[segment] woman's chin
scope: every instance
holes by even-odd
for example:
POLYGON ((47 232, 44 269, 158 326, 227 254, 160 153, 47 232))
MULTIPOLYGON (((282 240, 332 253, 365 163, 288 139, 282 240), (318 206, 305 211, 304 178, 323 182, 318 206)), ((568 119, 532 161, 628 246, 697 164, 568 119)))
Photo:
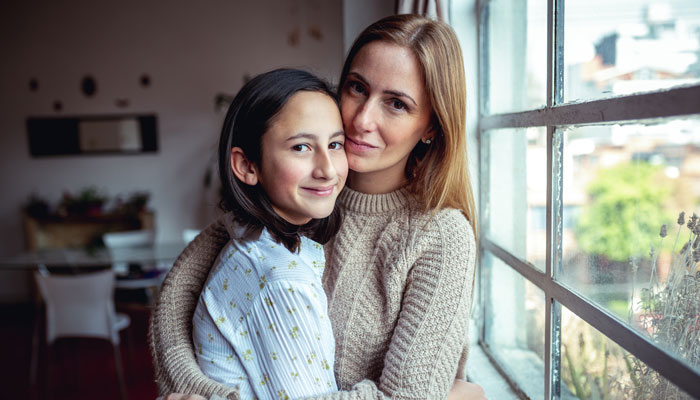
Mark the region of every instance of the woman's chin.
POLYGON ((372 167, 371 163, 361 157, 354 155, 349 155, 349 153, 347 157, 348 161, 348 165, 349 173, 364 173, 372 171, 372 167))

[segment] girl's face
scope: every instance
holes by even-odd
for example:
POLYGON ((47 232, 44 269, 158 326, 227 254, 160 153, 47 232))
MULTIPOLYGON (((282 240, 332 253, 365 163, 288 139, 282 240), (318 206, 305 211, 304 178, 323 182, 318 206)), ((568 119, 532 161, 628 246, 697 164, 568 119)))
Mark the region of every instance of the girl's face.
POLYGON ((337 196, 343 187, 348 173, 348 166, 344 148, 345 141, 342 123, 337 105, 328 95, 319 92, 301 91, 296 93, 289 99, 262 138, 262 154, 260 166, 255 168, 258 180, 269 197, 276 212, 287 221, 296 225, 302 225, 314 218, 324 218, 332 213, 337 196))
POLYGON ((351 174, 349 184, 354 189, 367 193, 387 193, 406 184, 405 169, 410 153, 419 140, 431 139, 435 132, 431 125, 432 110, 425 87, 420 65, 409 49, 388 42, 376 41, 364 46, 355 56, 341 92, 341 111, 346 133, 346 153, 351 174))

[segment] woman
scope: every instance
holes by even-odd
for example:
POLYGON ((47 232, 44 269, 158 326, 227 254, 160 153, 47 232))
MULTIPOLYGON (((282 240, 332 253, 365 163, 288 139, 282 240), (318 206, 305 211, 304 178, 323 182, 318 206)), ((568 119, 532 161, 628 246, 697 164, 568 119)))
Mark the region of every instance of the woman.
MULTIPOLYGON (((411 14, 386 17, 364 30, 352 46, 344 65, 339 84, 342 117, 346 133, 346 152, 350 170, 347 187, 338 199, 345 218, 339 234, 326 245, 327 263, 323 278, 336 344, 335 374, 340 391, 322 398, 446 398, 456 378, 464 378, 468 347, 467 330, 472 294, 476 252, 476 223, 474 202, 467 168, 465 122, 465 78, 460 46, 452 29, 446 24, 411 14)), ((166 280, 150 331, 157 380, 162 393, 176 392, 238 396, 231 390, 205 378, 194 363, 189 323, 199 291, 215 258, 228 238, 221 221, 206 229, 181 255, 166 280)))

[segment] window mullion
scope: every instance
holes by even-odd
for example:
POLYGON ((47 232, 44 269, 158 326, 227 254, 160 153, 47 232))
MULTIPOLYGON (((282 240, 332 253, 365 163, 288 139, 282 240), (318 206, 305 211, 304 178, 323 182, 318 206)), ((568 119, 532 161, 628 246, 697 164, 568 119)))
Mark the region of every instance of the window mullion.
POLYGON ((490 57, 488 48, 489 22, 489 5, 487 1, 480 1, 478 7, 479 13, 478 17, 479 23, 478 35, 479 47, 479 74, 481 78, 479 80, 479 106, 480 116, 484 116, 489 114, 489 100, 490 96, 489 77, 489 61, 490 57))
MULTIPOLYGON (((561 271, 562 253, 561 241, 562 237, 562 216, 563 202, 562 173, 563 165, 562 161, 563 153, 562 133, 552 124, 547 124, 547 231, 546 235, 547 245, 547 258, 545 280, 552 282, 561 271)), ((564 0, 548 0, 548 44, 547 59, 548 73, 547 110, 563 102, 564 88, 564 0)), ((547 283, 545 291, 546 306, 545 325, 545 399, 559 399, 561 394, 561 305, 555 301, 551 289, 552 285, 547 283)))
MULTIPOLYGON (((488 14, 489 6, 488 1, 477 1, 479 25, 478 29, 479 75, 479 116, 487 115, 489 98, 489 69, 488 62, 489 58, 488 45, 488 14)), ((479 215, 480 229, 481 233, 488 231, 489 221, 488 215, 489 211, 489 200, 488 196, 489 190, 489 141, 485 131, 480 126, 482 118, 477 123, 479 154, 480 210, 479 215)), ((479 251, 479 302, 481 306, 478 330, 479 342, 485 342, 488 306, 490 299, 490 270, 486 269, 486 264, 483 260, 484 251, 479 251)))
MULTIPOLYGON (((548 126, 548 185, 547 199, 551 206, 547 208, 548 227, 547 231, 548 259, 546 279, 552 282, 560 275, 562 268, 563 240, 563 132, 553 126, 548 126)), ((550 353, 549 359, 551 363, 547 376, 550 393, 547 399, 559 399, 561 391, 561 305, 555 301, 551 289, 545 290, 547 300, 546 309, 550 314, 546 316, 546 323, 551 325, 546 328, 545 335, 549 334, 548 349, 550 353)))
MULTIPOLYGON (((486 132, 481 131, 479 137, 479 151, 480 155, 479 159, 480 173, 480 218, 479 216, 481 237, 484 237, 489 228, 490 202, 489 194, 490 192, 490 170, 489 137, 486 132)), ((490 283, 491 269, 489 263, 484 262, 484 257, 485 253, 482 247, 479 253, 480 262, 479 275, 479 297, 481 308, 481 313, 479 321, 479 340, 485 342, 486 340, 486 326, 489 320, 488 317, 489 306, 491 303, 490 283)))

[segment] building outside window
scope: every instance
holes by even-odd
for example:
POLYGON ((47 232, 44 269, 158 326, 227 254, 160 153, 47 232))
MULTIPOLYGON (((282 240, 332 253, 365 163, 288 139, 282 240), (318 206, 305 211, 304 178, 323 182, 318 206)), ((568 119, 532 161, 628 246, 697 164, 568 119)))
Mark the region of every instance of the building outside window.
POLYGON ((700 2, 693 0, 479 0, 480 107, 479 128, 481 251, 477 320, 479 343, 520 397, 536 399, 700 398, 700 223, 692 215, 700 213, 700 2))

